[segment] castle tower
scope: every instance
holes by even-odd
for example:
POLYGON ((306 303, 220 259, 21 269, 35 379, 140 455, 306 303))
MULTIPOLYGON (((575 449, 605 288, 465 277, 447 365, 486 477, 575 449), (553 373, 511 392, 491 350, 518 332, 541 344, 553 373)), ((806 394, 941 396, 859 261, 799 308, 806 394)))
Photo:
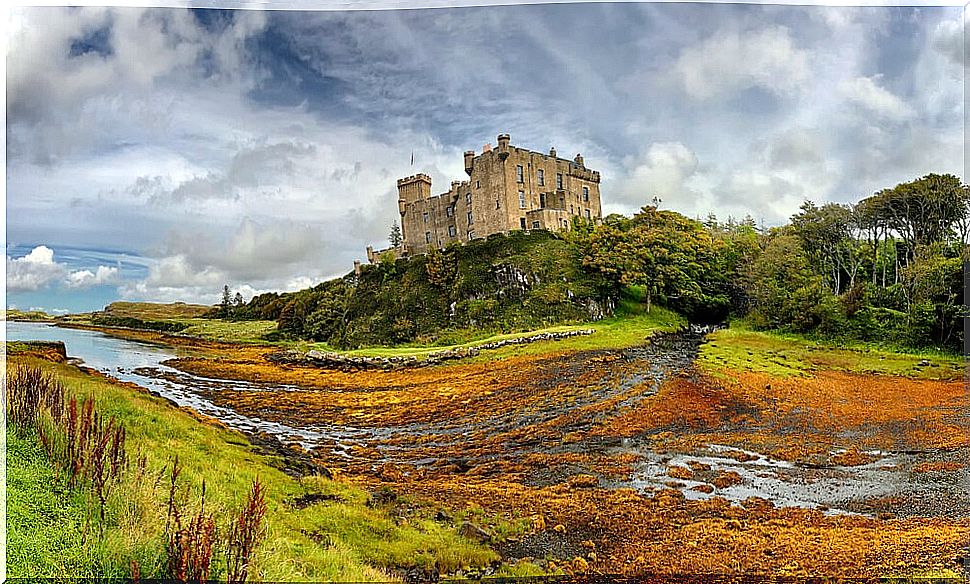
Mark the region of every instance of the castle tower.
POLYGON ((431 198, 431 178, 425 174, 421 173, 397 180, 397 184, 399 196, 399 212, 401 216, 401 224, 403 241, 408 242, 414 235, 408 225, 410 217, 406 217, 408 206, 427 199, 431 198))
POLYGON ((399 209, 402 216, 405 214, 405 208, 407 204, 414 203, 431 197, 431 178, 425 174, 417 174, 402 179, 398 179, 397 184, 399 195, 399 209))

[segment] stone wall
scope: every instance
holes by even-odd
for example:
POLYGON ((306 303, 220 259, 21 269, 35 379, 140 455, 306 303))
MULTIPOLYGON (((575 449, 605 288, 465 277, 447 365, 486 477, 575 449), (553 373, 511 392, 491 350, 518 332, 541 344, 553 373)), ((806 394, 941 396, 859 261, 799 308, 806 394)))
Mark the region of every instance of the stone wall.
POLYGON ((313 350, 303 353, 293 350, 283 350, 271 354, 267 357, 271 362, 293 364, 346 371, 361 370, 391 370, 403 368, 432 366, 448 360, 453 360, 478 355, 480 351, 500 348, 505 346, 527 344, 540 341, 548 341, 592 334, 595 329, 582 329, 570 331, 538 333, 531 335, 500 340, 472 346, 432 352, 423 360, 412 356, 403 357, 399 356, 385 357, 351 356, 333 352, 324 352, 313 350))

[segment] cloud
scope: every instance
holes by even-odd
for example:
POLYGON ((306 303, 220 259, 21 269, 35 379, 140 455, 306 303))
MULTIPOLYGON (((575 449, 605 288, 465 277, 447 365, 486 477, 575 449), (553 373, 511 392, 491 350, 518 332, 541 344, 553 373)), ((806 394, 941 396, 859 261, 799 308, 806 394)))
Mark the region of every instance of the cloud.
POLYGON ((964 29, 966 25, 958 18, 953 19, 947 19, 940 21, 934 30, 932 36, 932 42, 933 48, 949 59, 951 62, 961 66, 965 66, 964 29))
POLYGON ((789 29, 783 26, 770 26, 756 31, 721 30, 698 44, 685 48, 674 65, 673 74, 687 96, 699 100, 706 100, 725 97, 750 88, 761 88, 779 96, 795 94, 811 81, 810 53, 797 47, 789 29))
POLYGON ((86 288, 94 286, 113 284, 118 283, 120 278, 118 267, 110 267, 101 265, 97 267, 95 272, 86 269, 69 273, 67 279, 67 286, 71 288, 86 288))
POLYGON ((915 114, 914 110, 900 98, 878 84, 879 76, 874 77, 860 77, 844 82, 840 85, 839 90, 849 102, 860 107, 867 112, 875 115, 884 120, 894 122, 901 122, 911 119, 915 114))
POLYGON ((618 193, 614 193, 614 200, 623 201, 635 209, 650 203, 655 196, 668 201, 676 197, 682 199, 692 197, 692 192, 686 182, 694 175, 698 168, 698 160, 696 154, 680 142, 652 143, 641 156, 626 161, 627 170, 626 179, 618 185, 618 193))
POLYGON ((97 266, 94 272, 86 269, 72 271, 65 264, 54 261, 54 251, 43 244, 34 248, 21 258, 6 257, 6 286, 8 292, 24 292, 40 290, 57 284, 76 289, 117 283, 119 275, 118 267, 97 266))
POLYGON ((12 259, 7 255, 6 262, 6 284, 8 292, 35 291, 44 287, 64 277, 66 271, 63 266, 54 262, 53 257, 53 250, 43 245, 35 248, 26 255, 20 258, 12 259))
POLYGON ((245 64, 245 42, 265 26, 265 14, 259 10, 232 11, 231 23, 220 31, 208 30, 190 11, 127 7, 93 8, 36 7, 15 9, 17 25, 8 38, 7 94, 8 148, 15 155, 23 155, 42 165, 81 153, 112 148, 122 137, 118 132, 135 125, 145 136, 163 132, 169 123, 168 113, 176 97, 165 94, 163 88, 205 84, 238 92, 255 84, 259 74, 245 64))

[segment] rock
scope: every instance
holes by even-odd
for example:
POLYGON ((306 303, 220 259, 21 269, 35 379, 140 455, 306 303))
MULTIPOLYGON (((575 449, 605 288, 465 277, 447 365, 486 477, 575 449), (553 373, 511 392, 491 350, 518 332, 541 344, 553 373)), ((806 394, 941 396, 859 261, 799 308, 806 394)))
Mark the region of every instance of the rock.
POLYGON ((376 491, 371 493, 367 502, 367 507, 373 507, 381 505, 385 505, 396 501, 398 496, 397 493, 388 487, 383 487, 376 491))
POLYGON ((440 522, 449 522, 453 519, 446 513, 442 510, 438 510, 434 516, 434 520, 440 522))
POLYGON ((484 543, 491 541, 492 537, 487 531, 469 522, 463 522, 457 531, 459 535, 468 539, 484 543))
POLYGON ((927 359, 922 359, 915 365, 918 367, 926 367, 931 365, 931 362, 927 359))

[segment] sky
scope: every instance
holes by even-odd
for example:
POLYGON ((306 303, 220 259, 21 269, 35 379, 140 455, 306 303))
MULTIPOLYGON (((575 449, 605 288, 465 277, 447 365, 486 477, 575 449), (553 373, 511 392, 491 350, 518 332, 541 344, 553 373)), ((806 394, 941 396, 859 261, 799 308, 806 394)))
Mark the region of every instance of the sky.
POLYGON ((367 246, 384 247, 397 213, 395 179, 421 171, 431 175, 435 194, 464 176, 462 151, 481 148, 507 131, 513 145, 569 157, 582 152, 587 166, 601 172, 604 213, 632 214, 657 196, 662 206, 696 218, 750 215, 767 226, 784 224, 805 200, 848 203, 931 172, 964 175, 963 18, 960 7, 845 7, 670 3, 603 3, 329 12, 116 7, 27 7, 12 10, 7 24, 6 99, 6 306, 57 313, 96 310, 115 300, 218 302, 224 284, 244 294, 299 289, 350 271, 367 246))

